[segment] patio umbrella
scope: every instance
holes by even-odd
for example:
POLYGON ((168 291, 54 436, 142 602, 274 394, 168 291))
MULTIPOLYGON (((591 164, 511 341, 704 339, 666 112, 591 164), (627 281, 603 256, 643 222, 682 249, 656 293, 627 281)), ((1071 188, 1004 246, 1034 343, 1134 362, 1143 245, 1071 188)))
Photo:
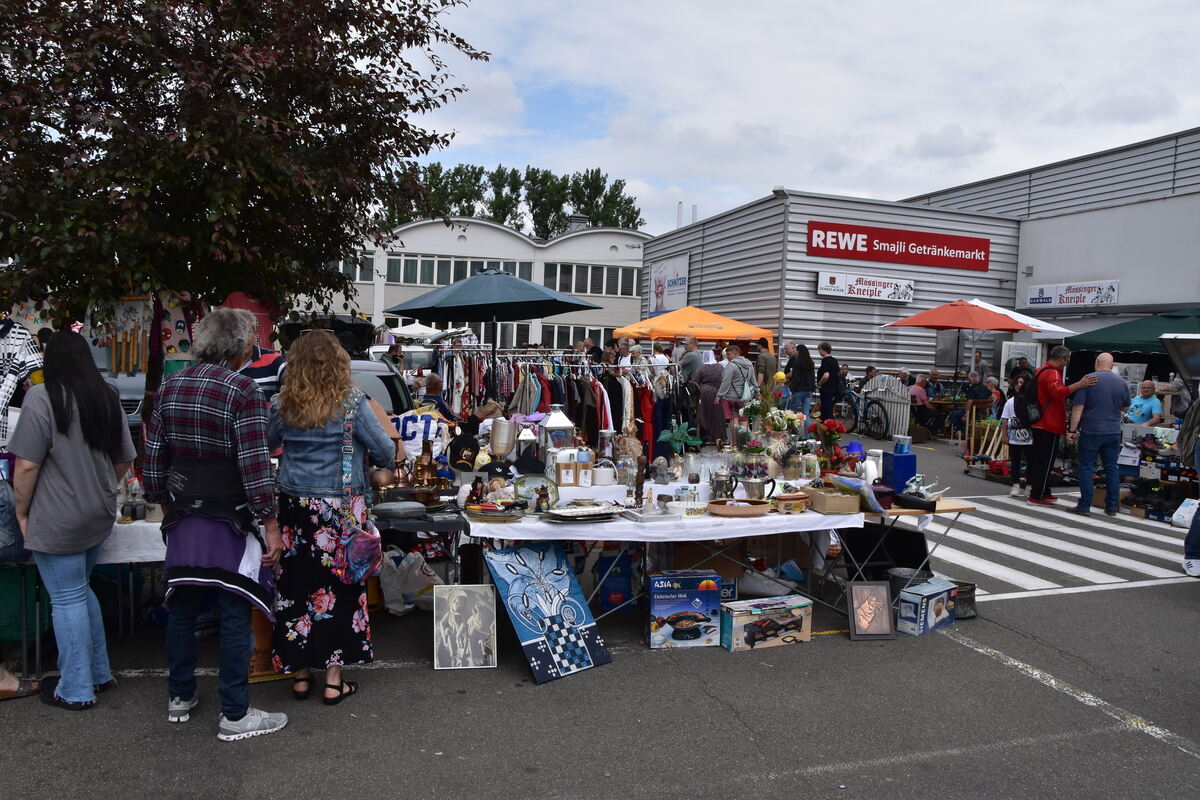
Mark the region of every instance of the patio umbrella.
POLYGON ((1065 343, 1073 350, 1086 351, 1112 351, 1124 353, 1166 353, 1159 337, 1165 333, 1200 333, 1200 311, 1188 309, 1163 313, 1128 321, 1090 331, 1068 338, 1065 343))
POLYGON ((975 298, 967 302, 1004 315, 1034 328, 1033 339, 1060 339, 1074 335, 1075 331, 1014 311, 1005 309, 982 300, 975 298))
POLYGON ((661 314, 616 330, 613 335, 619 337, 662 339, 676 339, 691 335, 702 341, 731 340, 754 340, 765 337, 773 353, 773 334, 770 330, 734 320, 693 306, 687 306, 681 309, 661 314))
MULTIPOLYGON (((1019 331, 1036 331, 1034 327, 1016 319, 1003 312, 998 312, 970 302, 957 300, 881 326, 881 328, 898 327, 916 327, 937 330, 961 330, 1014 332, 1019 331)), ((974 358, 976 338, 972 338, 972 363, 974 358)))
POLYGON ((495 397, 495 380, 497 360, 498 322, 546 317, 578 310, 597 309, 601 306, 550 289, 497 269, 486 269, 466 279, 449 284, 387 309, 385 313, 403 315, 430 322, 492 322, 492 378, 491 395, 495 397))

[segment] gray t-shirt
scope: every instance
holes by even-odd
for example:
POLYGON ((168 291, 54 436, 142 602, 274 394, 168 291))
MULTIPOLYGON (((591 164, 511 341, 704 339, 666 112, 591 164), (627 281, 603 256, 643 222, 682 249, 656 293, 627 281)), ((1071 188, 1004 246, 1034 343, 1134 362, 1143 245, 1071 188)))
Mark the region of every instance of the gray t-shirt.
POLYGON ((116 481, 112 463, 133 460, 136 454, 123 414, 119 419, 123 440, 117 453, 91 451, 82 435, 78 413, 74 411, 67 436, 58 432, 46 386, 37 384, 26 394, 17 427, 9 443, 9 450, 18 457, 41 465, 34 491, 25 546, 32 551, 61 555, 83 552, 104 541, 111 533, 116 515, 116 481))
POLYGON ((1125 381, 1111 371, 1092 372, 1099 382, 1093 386, 1081 389, 1073 395, 1072 402, 1077 405, 1082 405, 1084 409, 1079 429, 1080 433, 1092 435, 1107 435, 1120 434, 1123 410, 1129 406, 1130 400, 1128 387, 1125 381))
POLYGON ((681 377, 684 382, 694 380, 696 373, 703 364, 703 357, 699 350, 694 351, 685 352, 680 361, 680 373, 681 377))

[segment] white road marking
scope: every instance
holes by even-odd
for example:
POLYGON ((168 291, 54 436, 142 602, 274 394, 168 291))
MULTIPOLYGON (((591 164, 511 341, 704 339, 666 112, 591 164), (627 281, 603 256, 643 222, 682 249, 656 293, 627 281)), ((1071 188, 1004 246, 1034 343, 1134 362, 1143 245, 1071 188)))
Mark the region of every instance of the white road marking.
POLYGON ((983 549, 1010 556, 1016 559, 1052 569, 1076 578, 1094 583, 1111 583, 1122 582, 1124 579, 1049 556, 994 540, 956 528, 947 536, 950 540, 970 544, 983 549))
POLYGON ((944 544, 935 549, 933 559, 944 561, 972 571, 1029 590, 1058 588, 1060 585, 964 552, 944 544))
MULTIPOLYGON (((1115 548, 1176 562, 1182 559, 1182 542, 1179 550, 1171 551, 1138 542, 1131 542, 1111 536, 1082 529, 1061 523, 1045 520, 1042 516, 1021 511, 1014 511, 1006 507, 991 506, 975 501, 980 512, 1003 514, 1011 518, 1015 516, 1036 523, 1038 528, 1065 534, 1115 548)), ((974 523, 981 526, 988 524, 980 520, 974 523)))
MULTIPOLYGON (((1181 546, 1186 532, 1182 529, 1173 529, 1163 523, 1149 522, 1123 514, 1110 518, 1102 515, 1092 516, 1073 516, 1069 518, 1074 523, 1111 531, 1114 526, 1119 526, 1121 532, 1131 536, 1168 545, 1181 546), (1140 526, 1150 526, 1153 530, 1145 530, 1140 526), (1173 533, 1178 530, 1178 534, 1173 533)), ((1005 497, 973 498, 980 500, 998 501, 1007 508, 1018 509, 1042 518, 1037 509, 1047 508, 1032 506, 1026 502, 1005 497)), ((1074 503, 1061 503, 1054 508, 1074 506, 1074 503)), ((1059 516, 1058 511, 1045 511, 1045 515, 1059 516)))
MULTIPOLYGON (((1095 561, 1111 565, 1152 577, 1175 577, 1179 572, 1155 566, 1121 556, 1035 533, 1028 530, 987 523, 986 531, 1016 538, 1022 541, 1073 554, 1088 557, 1095 561)), ((946 523, 931 522, 927 530, 945 531, 946 523)), ((985 527, 979 522, 971 522, 974 527, 985 527)))
POLYGON ((1060 693, 1072 698, 1085 705, 1095 708, 1131 730, 1136 730, 1173 747, 1194 758, 1200 759, 1200 747, 1192 741, 1139 716, 1107 702, 1097 696, 1067 684, 1045 671, 1011 657, 995 649, 982 644, 952 629, 944 629, 939 632, 950 639, 1019 672, 1060 693))
POLYGON ((865 770, 881 767, 893 767, 925 761, 943 762, 977 754, 1001 752, 1017 748, 1030 747, 1038 748, 1066 741, 1120 732, 1125 734, 1130 730, 1126 724, 1099 727, 1082 731, 1073 731, 1034 737, 1022 737, 1000 742, 987 742, 982 744, 853 761, 824 764, 787 771, 770 771, 765 776, 767 780, 776 780, 793 777, 843 773, 860 773, 865 770))
POLYGON ((1017 592, 999 593, 977 598, 977 602, 1040 597, 1064 594, 1073 594, 1120 589, 1138 588, 1191 582, 1200 584, 1200 580, 1186 576, 1181 575, 1177 577, 1137 581, 1130 581, 1114 584, 1102 584, 1017 592))

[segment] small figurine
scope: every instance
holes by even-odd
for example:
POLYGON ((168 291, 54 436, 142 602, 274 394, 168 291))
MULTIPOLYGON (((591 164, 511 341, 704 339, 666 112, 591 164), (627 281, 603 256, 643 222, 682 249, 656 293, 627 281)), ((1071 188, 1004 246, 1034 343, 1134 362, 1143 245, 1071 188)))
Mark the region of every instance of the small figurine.
POLYGON ((637 469, 634 490, 634 496, 635 504, 639 509, 643 504, 644 485, 647 477, 647 460, 645 456, 638 456, 637 461, 637 469))
MULTIPOLYGON (((941 499, 946 490, 937 488, 936 483, 926 484, 924 474, 916 474, 907 482, 904 488, 904 493, 936 502, 941 499)), ((935 477, 934 482, 938 479, 935 477)))
POLYGON ((550 509, 550 502, 549 489, 545 484, 537 488, 534 509, 534 513, 542 513, 550 509))
POLYGON ((486 490, 483 481, 481 477, 476 477, 472 483, 470 491, 467 497, 467 504, 477 504, 483 502, 484 497, 486 490))

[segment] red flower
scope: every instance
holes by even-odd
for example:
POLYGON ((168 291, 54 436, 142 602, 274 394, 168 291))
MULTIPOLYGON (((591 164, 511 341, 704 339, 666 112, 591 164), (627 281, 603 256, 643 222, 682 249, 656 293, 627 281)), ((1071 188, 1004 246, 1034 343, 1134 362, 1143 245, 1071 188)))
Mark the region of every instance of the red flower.
POLYGON ((812 423, 814 424, 809 425, 807 429, 808 433, 816 433, 818 427, 817 423, 812 423))
POLYGON ((322 588, 311 594, 309 601, 313 609, 314 613, 323 614, 331 612, 335 602, 335 596, 326 589, 322 588))

